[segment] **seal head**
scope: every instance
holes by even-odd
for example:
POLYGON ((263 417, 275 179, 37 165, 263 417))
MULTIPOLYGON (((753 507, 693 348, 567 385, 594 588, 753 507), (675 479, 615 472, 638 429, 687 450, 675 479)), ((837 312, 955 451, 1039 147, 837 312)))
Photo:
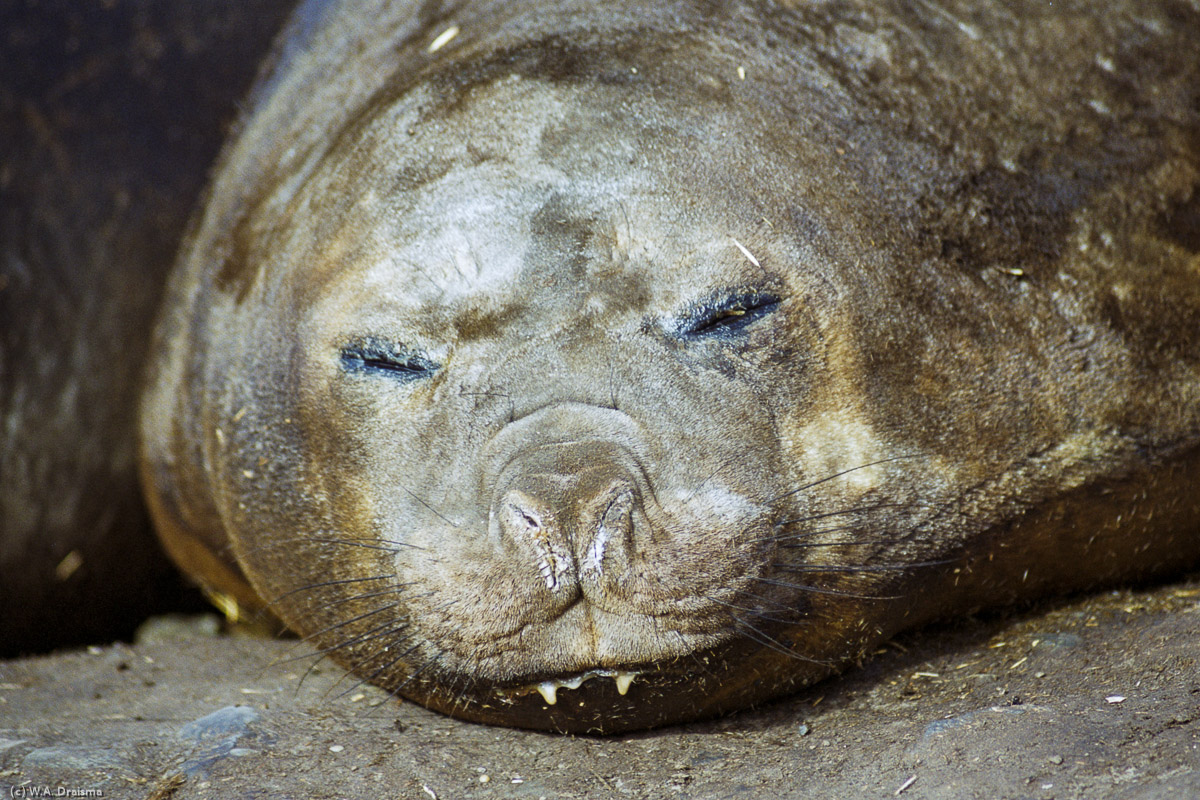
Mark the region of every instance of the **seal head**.
MULTIPOLYGON (((1008 173, 972 150, 969 157, 940 150, 934 136, 898 135, 893 107, 855 85, 841 67, 819 67, 794 17, 715 20, 693 9, 648 40, 616 14, 592 20, 596 36, 533 33, 485 3, 463 30, 500 31, 461 42, 454 56, 431 54, 429 30, 412 32, 391 76, 317 121, 275 99, 295 91, 284 75, 228 154, 196 236, 185 250, 159 337, 162 355, 144 409, 144 472, 164 541, 178 560, 217 589, 260 603, 361 676, 445 712, 488 722, 599 733, 707 716, 774 696, 830 672, 901 628, 976 602, 991 603, 1163 568, 1200 555, 1200 506, 1183 491, 1196 477, 1200 362, 1195 330, 1176 330, 1148 356, 1141 344, 1145 314, 1130 301, 1120 325, 1101 312, 1117 296, 1117 273, 1098 279, 1096 259, 1071 243, 1088 237, 1090 210, 1131 191, 1125 172, 1008 173), (1023 190, 1029 206, 1005 212, 1044 252, 977 229, 959 205, 1023 190), (794 53, 769 52, 762 42, 792 36, 794 53), (992 236, 953 249, 951 231, 992 236)), ((1117 246, 1153 253, 1165 277, 1185 289, 1156 305, 1181 318, 1200 310, 1200 291, 1185 281, 1191 258, 1166 237, 1117 246)), ((1024 135, 1006 144, 1020 152, 1055 119, 977 133, 963 147, 1024 135)), ((1143 142, 1137 156, 1148 165, 1172 159, 1198 176, 1196 153, 1143 142)), ((1145 207, 1119 219, 1123 231, 1144 230, 1145 207)), ((1104 154, 1069 151, 1080 163, 1104 154)))

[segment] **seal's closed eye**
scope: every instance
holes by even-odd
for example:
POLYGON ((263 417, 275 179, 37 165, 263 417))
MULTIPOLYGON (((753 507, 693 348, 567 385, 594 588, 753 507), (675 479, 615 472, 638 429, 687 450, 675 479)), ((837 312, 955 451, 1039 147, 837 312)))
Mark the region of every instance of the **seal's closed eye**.
POLYGON ((405 382, 413 381, 431 377, 441 366, 419 351, 411 350, 403 345, 391 343, 374 338, 367 338, 349 343, 340 350, 340 360, 342 368, 347 371, 382 375, 405 382))
POLYGON ((779 297, 770 293, 753 290, 736 292, 699 304, 680 319, 675 333, 678 337, 688 339, 729 338, 739 334, 750 325, 774 312, 781 301, 779 297))

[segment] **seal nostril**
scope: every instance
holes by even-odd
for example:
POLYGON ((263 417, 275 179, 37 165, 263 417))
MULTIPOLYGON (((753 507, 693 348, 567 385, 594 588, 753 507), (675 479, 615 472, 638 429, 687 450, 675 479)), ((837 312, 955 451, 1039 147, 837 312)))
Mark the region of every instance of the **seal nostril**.
POLYGON ((605 528, 627 530, 630 526, 632 510, 634 503, 634 492, 629 489, 625 489, 612 499, 605 510, 600 525, 605 528))
POLYGON ((599 495, 603 505, 595 504, 593 512, 581 515, 582 543, 587 542, 580 556, 580 574, 598 577, 606 572, 612 574, 614 570, 614 561, 619 564, 627 560, 631 553, 634 529, 633 510, 638 498, 637 492, 622 481, 615 487, 599 495), (609 566, 606 571, 606 558, 609 566))
POLYGON ((514 489, 505 494, 499 505, 499 521, 501 534, 525 553, 528 565, 536 569, 548 590, 558 593, 573 583, 570 576, 574 569, 567 533, 560 522, 561 512, 544 497, 534 496, 520 490, 514 489))
POLYGON ((553 523, 550 518, 536 509, 536 502, 521 492, 515 491, 510 493, 502 504, 501 525, 512 533, 523 534, 532 534, 544 536, 553 523))

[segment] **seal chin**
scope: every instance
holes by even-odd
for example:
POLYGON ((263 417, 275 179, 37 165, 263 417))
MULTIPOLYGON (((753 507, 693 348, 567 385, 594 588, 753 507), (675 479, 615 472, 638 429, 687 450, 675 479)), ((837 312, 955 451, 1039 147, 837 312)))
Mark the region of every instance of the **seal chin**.
MULTIPOLYGON (((445 671, 503 687, 536 686, 548 680, 579 686, 579 676, 652 672, 657 665, 717 646, 729 639, 734 629, 727 605, 711 600, 701 606, 699 599, 682 597, 673 613, 651 615, 622 611, 620 605, 605 611, 582 597, 551 619, 519 625, 505 636, 490 639, 468 621, 448 619, 445 625, 422 630, 427 645, 421 649, 445 671)), ((513 627, 510 619, 505 627, 513 627)))

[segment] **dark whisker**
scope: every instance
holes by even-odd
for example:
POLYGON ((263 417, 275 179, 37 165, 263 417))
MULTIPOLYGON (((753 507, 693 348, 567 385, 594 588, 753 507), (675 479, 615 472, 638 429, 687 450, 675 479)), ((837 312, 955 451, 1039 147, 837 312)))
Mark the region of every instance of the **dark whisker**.
MULTIPOLYGON (((340 643, 336 647, 338 648, 384 638, 390 639, 400 634, 410 626, 407 622, 397 626, 381 625, 368 631, 353 639, 340 643)), ((365 683, 369 680, 360 676, 361 661, 342 674, 326 692, 324 696, 329 697, 336 687, 349 678, 357 679, 350 688, 332 697, 337 700, 365 683)), ((322 658, 330 652, 333 648, 322 651, 322 658)))
POLYGON ((779 527, 832 517, 880 510, 886 508, 912 508, 917 506, 910 503, 886 502, 841 509, 782 520, 774 524, 779 527))
POLYGON ((418 649, 419 644, 414 644, 412 647, 378 667, 368 676, 360 678, 356 683, 346 690, 334 697, 335 700, 341 698, 368 683, 373 685, 376 678, 388 669, 407 658, 409 655, 418 649))
POLYGON ((899 595, 890 596, 878 595, 868 595, 835 589, 823 588, 762 577, 756 577, 753 581, 809 593, 876 601, 884 601, 901 599, 899 595))
POLYGON ((772 504, 790 496, 794 495, 821 484, 844 476, 855 471, 890 462, 925 457, 916 455, 898 456, 882 459, 846 469, 788 491, 768 501, 768 504, 772 504))
POLYGON ((373 592, 364 593, 342 597, 332 600, 326 602, 321 605, 322 610, 332 609, 349 602, 364 600, 385 596, 396 595, 401 588, 410 584, 397 584, 397 585, 373 592))
MULTIPOLYGON (((787 618, 770 616, 770 612, 757 608, 739 605, 731 602, 710 598, 712 602, 736 611, 752 615, 757 619, 765 621, 787 624, 794 624, 800 621, 795 617, 799 613, 794 609, 782 604, 760 598, 747 592, 742 593, 761 600, 764 605, 775 606, 775 610, 782 612, 789 612, 794 616, 787 618)), ((735 621, 741 618, 736 614, 730 614, 735 621)))
MULTIPOLYGON (((289 659, 279 663, 287 663, 304 658, 310 658, 314 655, 319 656, 306 670, 299 683, 302 684, 312 672, 328 655, 336 650, 355 644, 385 635, 392 635, 402 631, 409 626, 407 622, 392 628, 392 620, 370 630, 358 636, 338 643, 332 646, 318 650, 315 654, 307 654, 289 659)), ((333 690, 347 675, 342 675, 326 693, 333 690)))
POLYGON ((460 390, 459 395, 461 397, 494 397, 506 399, 511 399, 510 395, 504 392, 484 391, 464 391, 460 390))
POLYGON ((384 539, 376 537, 369 539, 357 539, 338 537, 297 535, 285 537, 276 537, 271 540, 246 549, 246 553, 270 552, 284 548, 291 548, 310 543, 347 545, 393 553, 398 552, 400 548, 409 548, 419 550, 425 550, 425 548, 411 543, 384 539))
MULTIPOLYGON (((750 591, 743 589, 738 591, 738 596, 758 602, 764 609, 769 607, 772 611, 780 611, 795 614, 800 613, 792 606, 750 591)), ((758 614, 762 613, 762 609, 740 606, 735 603, 720 600, 714 597, 708 597, 713 602, 737 610, 758 614)), ((773 621, 796 622, 795 618, 788 620, 775 620, 773 621)))
POLYGON ((390 635, 402 631, 411 626, 406 622, 396 625, 394 620, 390 620, 355 636, 341 641, 335 644, 317 651, 320 655, 325 656, 332 652, 357 644, 372 640, 386 634, 390 635))
MULTIPOLYGON (((306 653, 288 658, 274 660, 271 665, 280 665, 318 656, 309 666, 301 677, 297 689, 325 658, 332 652, 363 640, 368 640, 393 624, 394 620, 390 620, 358 636, 325 648, 319 649, 314 653, 306 653)), ((398 631, 408 627, 408 622, 393 629, 398 631)), ((353 621, 348 619, 343 624, 353 621)))
MULTIPOLYGON (((828 542, 790 542, 785 539, 777 543, 779 547, 785 549, 807 549, 874 545, 880 545, 888 541, 882 538, 870 539, 851 540, 828 542)), ((787 538, 804 538, 804 534, 787 538)))
POLYGON ((452 527, 457 528, 460 526, 451 521, 439 512, 431 505, 411 491, 404 487, 400 487, 403 491, 440 519, 452 527))
MULTIPOLYGON (((845 523, 847 524, 829 525, 831 526, 809 528, 801 532, 783 535, 777 534, 770 537, 772 540, 779 541, 791 539, 801 539, 830 534, 853 531, 861 533, 861 523, 845 523)), ((777 524, 776 527, 782 527, 782 524, 777 524)), ((884 541, 881 536, 880 541, 884 541)))
POLYGON ((300 592, 329 587, 362 582, 366 582, 390 579, 394 578, 394 575, 385 574, 376 576, 361 578, 353 578, 328 581, 319 583, 309 584, 297 588, 278 596, 267 603, 267 606, 272 606, 284 599, 300 592))
POLYGON ((938 566, 955 563, 955 558, 942 560, 906 563, 888 564, 854 565, 807 565, 777 564, 774 568, 785 572, 808 573, 839 573, 848 572, 857 573, 902 571, 914 568, 938 566))
POLYGON ((300 640, 303 642, 308 642, 321 635, 377 614, 397 608, 400 604, 396 602, 378 608, 334 624, 306 635, 300 640))
POLYGON ((735 621, 746 637, 774 651, 794 659, 817 664, 828 665, 833 662, 815 659, 801 654, 779 642, 744 619, 734 617, 735 621))
POLYGON ((350 539, 336 538, 313 537, 311 538, 303 538, 299 541, 341 545, 346 545, 393 553, 398 552, 398 547, 408 547, 420 550, 426 549, 407 542, 394 542, 383 540, 374 541, 350 539))
MULTIPOLYGON (((403 681, 389 691, 389 697, 392 698, 399 696, 401 690, 419 676, 423 672, 430 667, 437 663, 438 658, 432 657, 425 662, 420 668, 414 671, 403 681)), ((408 655, 412 650, 410 650, 385 665, 385 667, 390 667, 408 655)))

